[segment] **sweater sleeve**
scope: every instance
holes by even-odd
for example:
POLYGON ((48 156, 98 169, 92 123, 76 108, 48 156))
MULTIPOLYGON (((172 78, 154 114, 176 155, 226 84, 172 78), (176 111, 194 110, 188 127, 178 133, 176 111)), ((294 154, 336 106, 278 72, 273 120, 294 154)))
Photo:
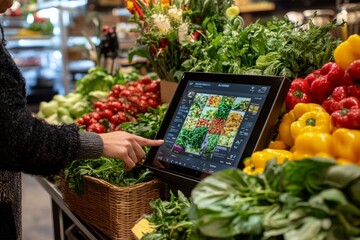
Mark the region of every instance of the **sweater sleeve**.
POLYGON ((81 132, 80 135, 80 147, 78 152, 77 159, 87 159, 98 158, 102 155, 103 149, 103 143, 101 138, 98 134, 90 132, 81 132))
POLYGON ((103 146, 100 136, 93 133, 89 134, 83 133, 79 134, 79 129, 75 124, 65 125, 50 125, 43 120, 35 117, 27 107, 26 103, 24 79, 9 56, 7 62, 0 52, 0 85, 0 170, 19 171, 32 174, 43 175, 48 175, 55 174, 65 167, 72 161, 79 158, 92 158, 101 156, 103 146))

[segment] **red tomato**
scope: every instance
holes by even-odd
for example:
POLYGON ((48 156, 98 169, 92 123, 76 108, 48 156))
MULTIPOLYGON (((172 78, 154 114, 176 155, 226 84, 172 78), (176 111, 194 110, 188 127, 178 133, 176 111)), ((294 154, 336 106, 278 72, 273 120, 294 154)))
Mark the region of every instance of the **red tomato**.
POLYGON ((89 125, 86 129, 88 131, 99 133, 105 133, 106 131, 105 127, 102 124, 98 123, 93 123, 89 125))
POLYGON ((91 118, 95 119, 97 121, 101 120, 101 118, 100 114, 96 112, 93 112, 89 114, 91 118))
POLYGON ((116 100, 117 99, 113 96, 108 96, 106 100, 107 102, 111 102, 116 100))
POLYGON ((89 114, 84 114, 82 117, 84 121, 84 125, 89 125, 89 122, 91 118, 89 114))
POLYGON ((147 101, 145 100, 138 99, 137 103, 136 103, 139 110, 143 112, 147 111, 148 105, 147 101))
POLYGON ((155 93, 159 91, 160 89, 160 84, 155 82, 151 82, 153 83, 147 85, 146 87, 146 91, 150 92, 154 92, 155 93))
POLYGON ((153 81, 148 77, 145 77, 138 80, 138 82, 142 84, 149 84, 153 81))
POLYGON ((114 90, 110 91, 110 94, 108 95, 115 97, 113 98, 118 98, 119 96, 121 91, 119 90, 114 90))
POLYGON ((77 119, 76 118, 76 123, 80 126, 85 125, 85 122, 83 118, 81 117, 77 119))
POLYGON ((136 96, 130 96, 128 99, 129 101, 133 103, 137 103, 139 98, 136 96))
POLYGON ((120 112, 116 114, 111 117, 110 122, 115 125, 118 125, 124 122, 127 122, 128 120, 125 114, 126 113, 120 112))
POLYGON ((87 124, 87 126, 88 126, 94 123, 98 123, 98 120, 94 119, 95 118, 90 118, 87 124))
POLYGON ((116 90, 120 92, 124 90, 126 88, 124 86, 120 85, 116 84, 118 85, 114 85, 112 88, 113 91, 116 90))
POLYGON ((155 109, 155 107, 156 109, 159 104, 158 102, 153 99, 148 99, 147 102, 147 104, 151 107, 155 109))
POLYGON ((126 97, 127 97, 131 96, 131 92, 128 90, 125 90, 121 91, 120 95, 126 97))
POLYGON ((109 119, 112 117, 113 113, 110 109, 105 109, 105 110, 99 113, 102 118, 109 119))
POLYGON ((117 101, 114 101, 110 103, 110 108, 113 112, 117 112, 123 109, 123 105, 121 103, 117 101))
POLYGON ((94 109, 98 109, 102 110, 104 107, 105 105, 106 104, 100 101, 98 101, 93 104, 94 109))

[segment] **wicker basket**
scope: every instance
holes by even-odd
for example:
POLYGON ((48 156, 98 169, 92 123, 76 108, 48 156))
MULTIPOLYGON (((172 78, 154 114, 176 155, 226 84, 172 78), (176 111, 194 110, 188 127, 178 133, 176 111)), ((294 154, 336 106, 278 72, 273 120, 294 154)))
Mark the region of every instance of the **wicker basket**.
POLYGON ((151 213, 149 202, 155 199, 160 198, 164 188, 164 183, 158 179, 128 187, 117 187, 103 180, 95 178, 89 176, 85 176, 85 194, 81 196, 77 195, 74 190, 69 188, 66 181, 62 178, 61 185, 61 189, 65 204, 68 205, 69 209, 81 217, 83 220, 97 228, 114 240, 128 240, 135 239, 131 229, 142 215, 151 213))

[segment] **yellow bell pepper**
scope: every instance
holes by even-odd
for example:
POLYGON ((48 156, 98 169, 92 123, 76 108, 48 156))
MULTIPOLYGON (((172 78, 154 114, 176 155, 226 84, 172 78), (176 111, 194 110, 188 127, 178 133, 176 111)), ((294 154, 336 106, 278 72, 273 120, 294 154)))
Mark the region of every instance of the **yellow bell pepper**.
POLYGON ((292 136, 291 135, 290 127, 292 123, 296 120, 293 110, 289 111, 291 112, 286 113, 283 117, 279 126, 279 135, 282 140, 286 145, 290 147, 293 146, 294 142, 294 140, 292 136))
POLYGON ((302 133, 312 131, 322 132, 327 133, 331 133, 333 129, 333 127, 331 117, 327 112, 317 111, 312 111, 304 113, 297 121, 296 121, 292 123, 290 127, 291 135, 295 140, 297 138, 296 137, 302 133))
POLYGON ((269 149, 279 149, 284 150, 288 147, 287 146, 284 141, 280 140, 273 140, 275 141, 271 141, 268 146, 269 149))
POLYGON ((321 105, 314 103, 300 103, 296 104, 292 111, 294 111, 295 118, 297 119, 301 117, 304 113, 308 112, 317 111, 326 112, 326 111, 321 105))
POLYGON ((277 163, 281 164, 282 163, 287 160, 292 160, 292 153, 286 150, 274 149, 268 149, 268 148, 261 151, 257 151, 252 154, 250 158, 246 163, 245 161, 245 171, 248 172, 250 171, 253 175, 255 170, 256 173, 262 172, 266 166, 267 161, 272 160, 270 159, 276 158, 277 163))
POLYGON ((326 112, 326 111, 321 105, 313 103, 297 103, 294 108, 283 116, 282 120, 279 126, 279 135, 283 142, 284 141, 287 146, 292 147, 294 144, 294 140, 295 140, 291 133, 291 125, 304 114, 308 112, 326 112))
POLYGON ((299 160, 310 157, 319 157, 334 158, 334 140, 331 134, 327 133, 319 132, 306 132, 301 134, 296 138, 294 146, 295 146, 295 150, 293 153, 293 160, 299 160))
POLYGON ((351 63, 355 60, 360 59, 360 35, 357 34, 353 34, 345 41, 341 43, 335 48, 334 53, 334 57, 335 61, 339 66, 345 70, 346 70, 351 63))
POLYGON ((360 131, 358 130, 352 130, 344 128, 339 128, 334 131, 332 135, 334 139, 335 147, 335 156, 336 158, 340 158, 348 160, 356 164, 360 164, 360 131))
POLYGON ((286 160, 291 160, 292 158, 292 153, 286 150, 274 149, 268 149, 268 148, 261 151, 254 152, 251 156, 251 162, 254 164, 255 168, 265 168, 266 164, 267 161, 272 159, 276 157, 277 163, 281 164, 282 163, 286 160))

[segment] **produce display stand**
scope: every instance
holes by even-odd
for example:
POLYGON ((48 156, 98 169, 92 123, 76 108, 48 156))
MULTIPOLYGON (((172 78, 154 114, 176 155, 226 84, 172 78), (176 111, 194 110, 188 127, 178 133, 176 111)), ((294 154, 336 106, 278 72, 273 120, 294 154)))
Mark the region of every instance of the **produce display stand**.
POLYGON ((54 233, 54 240, 62 240, 67 239, 65 236, 66 229, 73 225, 77 227, 87 239, 92 240, 109 240, 110 238, 97 229, 90 225, 86 223, 78 216, 71 211, 66 205, 63 200, 61 193, 54 184, 50 182, 46 179, 41 177, 36 177, 36 179, 45 190, 47 191, 51 198, 51 204, 53 217, 54 233))

